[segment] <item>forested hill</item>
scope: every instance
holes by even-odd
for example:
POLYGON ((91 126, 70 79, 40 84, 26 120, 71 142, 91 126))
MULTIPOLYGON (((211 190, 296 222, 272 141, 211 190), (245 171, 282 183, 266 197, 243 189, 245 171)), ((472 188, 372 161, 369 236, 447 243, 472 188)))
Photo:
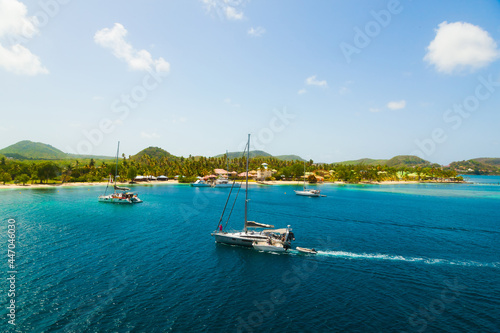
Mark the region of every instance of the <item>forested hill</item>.
MULTIPOLYGON (((305 161, 300 156, 296 155, 280 155, 274 156, 266 152, 259 150, 254 150, 249 152, 250 158, 254 158, 258 157, 263 158, 275 158, 279 160, 286 161, 295 161, 293 160, 305 161)), ((228 156, 230 160, 231 159, 240 158, 244 156, 244 152, 228 152, 228 156)), ((227 154, 220 154, 213 157, 217 158, 225 157, 225 155, 227 154)))
POLYGON ((20 160, 32 159, 47 160, 57 160, 66 159, 69 155, 54 147, 50 145, 38 142, 33 142, 28 140, 24 140, 16 143, 0 150, 0 153, 5 156, 20 160))
POLYGON ((136 160, 140 160, 142 157, 147 155, 149 158, 157 160, 161 160, 166 158, 169 161, 177 160, 180 158, 171 154, 167 151, 161 148, 157 147, 149 147, 145 149, 144 149, 138 153, 130 157, 131 159, 136 160))
POLYGON ((432 163, 421 158, 417 156, 409 155, 399 155, 389 159, 376 159, 362 158, 364 159, 345 161, 336 164, 349 165, 356 165, 360 164, 369 165, 386 165, 390 167, 413 166, 419 166, 424 167, 433 165, 432 163))
POLYGON ((479 175, 484 174, 500 174, 500 158, 477 158, 473 159, 454 162, 450 163, 450 167, 460 173, 467 174, 475 174, 479 175))
POLYGON ((54 160, 77 159, 109 159, 114 158, 109 156, 85 155, 68 154, 48 144, 37 142, 33 142, 29 140, 23 140, 0 150, 0 154, 6 157, 9 157, 18 160, 54 160))

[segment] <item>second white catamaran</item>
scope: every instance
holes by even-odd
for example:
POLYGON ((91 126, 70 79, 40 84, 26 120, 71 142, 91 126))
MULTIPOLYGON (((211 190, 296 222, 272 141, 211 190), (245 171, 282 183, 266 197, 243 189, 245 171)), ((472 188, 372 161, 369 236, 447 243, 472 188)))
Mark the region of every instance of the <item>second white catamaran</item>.
MULTIPOLYGON (((119 141, 118 144, 116 162, 115 175, 113 183, 114 192, 106 196, 107 185, 104 195, 100 195, 98 198, 99 202, 119 204, 127 204, 140 203, 143 201, 136 195, 138 194, 131 192, 127 192, 131 189, 124 187, 120 187, 116 185, 117 177, 118 162, 119 146, 119 141)), ((110 180, 107 184, 109 185, 110 180)), ((111 174, 110 179, 111 181, 111 174)))

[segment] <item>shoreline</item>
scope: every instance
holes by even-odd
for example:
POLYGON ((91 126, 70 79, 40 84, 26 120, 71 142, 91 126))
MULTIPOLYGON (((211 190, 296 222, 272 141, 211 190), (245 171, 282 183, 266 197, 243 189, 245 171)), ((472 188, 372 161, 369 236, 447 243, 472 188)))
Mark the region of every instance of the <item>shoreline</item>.
MULTIPOLYGON (((28 184, 24 185, 14 184, 5 184, 7 185, 0 184, 0 190, 5 189, 32 189, 49 188, 72 187, 103 187, 109 184, 108 183, 100 182, 76 182, 72 183, 56 184, 28 184)), ((393 185, 416 184, 462 184, 468 182, 436 181, 392 181, 370 182, 348 183, 340 181, 333 182, 327 182, 312 184, 306 183, 307 186, 329 185, 393 185)), ((134 184, 124 183, 118 183, 118 186, 130 186, 134 187, 138 186, 175 185, 181 184, 189 187, 189 183, 180 183, 176 180, 169 180, 167 181, 139 182, 134 184)), ((288 185, 303 186, 303 182, 299 181, 275 181, 261 182, 251 181, 248 185, 255 186, 281 186, 288 185)))

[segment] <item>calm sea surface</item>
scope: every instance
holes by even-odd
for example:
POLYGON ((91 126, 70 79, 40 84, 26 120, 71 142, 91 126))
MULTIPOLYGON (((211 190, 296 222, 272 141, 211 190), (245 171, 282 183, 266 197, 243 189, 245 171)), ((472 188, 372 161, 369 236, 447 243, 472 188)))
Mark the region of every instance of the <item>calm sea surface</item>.
MULTIPOLYGON (((292 225, 296 238, 294 246, 312 247, 320 252, 316 255, 262 253, 251 249, 215 244, 211 233, 216 226, 230 189, 194 188, 182 185, 135 186, 144 203, 128 206, 97 203, 97 196, 103 193, 104 187, 0 190, 0 237, 2 284, 0 299, 0 331, 33 332, 349 332, 500 332, 500 177, 476 177, 468 177, 470 184, 336 185, 318 185, 327 198, 310 198, 293 195, 294 186, 252 186, 249 191, 249 219, 281 227, 292 225), (15 226, 15 273, 8 273, 9 219, 15 226), (8 323, 11 300, 15 300, 15 326, 8 323), (15 296, 9 296, 10 280, 10 275, 15 275, 15 296)), ((241 192, 229 225, 236 230, 242 228, 244 196, 241 192)))

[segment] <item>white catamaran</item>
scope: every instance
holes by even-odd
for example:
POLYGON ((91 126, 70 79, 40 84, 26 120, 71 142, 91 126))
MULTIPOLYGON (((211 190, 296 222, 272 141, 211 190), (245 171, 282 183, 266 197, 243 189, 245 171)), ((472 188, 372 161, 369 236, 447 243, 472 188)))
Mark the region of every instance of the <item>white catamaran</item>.
POLYGON ((247 247, 252 247, 258 250, 263 251, 282 252, 291 248, 291 241, 294 240, 294 235, 290 226, 282 229, 266 230, 275 226, 252 221, 248 221, 247 217, 248 207, 248 185, 249 155, 250 135, 249 133, 247 146, 246 173, 245 201, 244 222, 244 226, 243 231, 235 231, 229 232, 225 231, 222 222, 227 204, 231 195, 232 189, 229 194, 223 211, 216 229, 211 235, 215 237, 215 242, 233 245, 237 245, 247 247))
MULTIPOLYGON (((119 141, 118 145, 116 161, 115 175, 113 183, 114 187, 114 193, 107 195, 106 196, 106 192, 108 187, 107 185, 104 195, 100 195, 98 198, 98 202, 121 204, 127 204, 140 203, 143 201, 138 198, 137 194, 132 192, 127 192, 131 189, 124 187, 120 187, 116 185, 117 173, 118 162, 119 146, 119 141)), ((108 186, 111 179, 111 174, 108 182, 108 186)))

